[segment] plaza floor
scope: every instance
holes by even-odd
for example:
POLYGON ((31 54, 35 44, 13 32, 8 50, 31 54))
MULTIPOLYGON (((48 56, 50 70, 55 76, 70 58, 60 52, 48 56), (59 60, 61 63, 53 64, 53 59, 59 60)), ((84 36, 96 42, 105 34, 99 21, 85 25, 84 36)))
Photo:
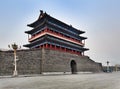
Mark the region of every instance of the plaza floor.
POLYGON ((24 76, 12 78, 10 77, 1 77, 0 80, 0 89, 120 89, 120 72, 115 72, 111 73, 84 73, 86 74, 82 73, 73 75, 68 74, 66 75, 59 74, 53 75, 40 75, 26 76, 26 77, 24 76))

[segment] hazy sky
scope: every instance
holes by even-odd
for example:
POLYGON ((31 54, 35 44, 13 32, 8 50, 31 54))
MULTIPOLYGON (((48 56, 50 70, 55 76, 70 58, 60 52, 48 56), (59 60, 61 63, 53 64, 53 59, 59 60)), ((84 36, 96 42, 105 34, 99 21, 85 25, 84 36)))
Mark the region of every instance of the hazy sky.
POLYGON ((21 45, 28 43, 27 38, 27 34, 24 33, 24 31, 33 29, 28 27, 27 28, 27 24, 34 22, 38 17, 40 13, 39 11, 41 10, 45 11, 52 16, 68 24, 70 24, 74 27, 81 30, 85 31, 87 32, 81 36, 89 37, 86 41, 86 47, 90 49, 89 51, 85 52, 85 54, 91 57, 91 59, 95 60, 97 62, 102 62, 104 66, 106 62, 106 61, 110 61, 111 65, 118 64, 120 64, 120 38, 120 0, 0 0, 0 48, 8 49, 8 44, 13 44, 11 43, 16 42, 16 44, 21 45))

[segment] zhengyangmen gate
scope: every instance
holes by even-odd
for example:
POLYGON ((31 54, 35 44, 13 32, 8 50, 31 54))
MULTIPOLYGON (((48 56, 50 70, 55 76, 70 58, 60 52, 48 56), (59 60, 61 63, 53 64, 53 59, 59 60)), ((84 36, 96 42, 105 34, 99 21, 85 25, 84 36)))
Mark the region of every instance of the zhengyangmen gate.
MULTIPOLYGON (((19 59, 18 63, 17 61, 18 67, 18 73, 21 74, 38 74, 50 72, 64 72, 62 73, 70 72, 74 74, 74 73, 87 71, 90 72, 98 72, 102 71, 102 67, 100 63, 97 63, 92 60, 87 56, 84 55, 84 52, 90 49, 84 48, 85 44, 85 39, 87 39, 86 37, 80 36, 81 34, 86 33, 71 26, 73 25, 67 25, 67 24, 56 19, 47 14, 42 11, 39 12, 41 12, 39 18, 34 22, 28 25, 28 26, 32 28, 31 30, 27 31, 25 31, 29 36, 28 40, 29 42, 30 43, 23 46, 30 48, 26 50, 19 50, 17 51, 17 55, 19 59)), ((14 65, 9 64, 7 65, 8 62, 12 62, 13 51, 9 50, 11 51, 0 51, 1 55, 0 57, 0 61, 2 61, 2 63, 0 62, 1 67, 0 68, 1 75, 6 73, 7 74, 12 74, 13 66, 14 65), (7 55, 6 57, 3 55, 7 55)))
POLYGON ((44 48, 54 50, 66 52, 79 55, 84 55, 84 51, 89 50, 85 48, 84 47, 84 43, 81 42, 87 38, 85 37, 80 36, 78 35, 82 34, 86 32, 78 30, 73 27, 66 24, 56 19, 45 13, 44 14, 42 10, 41 13, 38 19, 38 20, 33 23, 28 25, 28 26, 33 28, 32 30, 24 32, 31 35, 31 38, 29 40, 30 44, 26 45, 25 46, 25 47, 29 47, 30 49, 37 48, 44 48))

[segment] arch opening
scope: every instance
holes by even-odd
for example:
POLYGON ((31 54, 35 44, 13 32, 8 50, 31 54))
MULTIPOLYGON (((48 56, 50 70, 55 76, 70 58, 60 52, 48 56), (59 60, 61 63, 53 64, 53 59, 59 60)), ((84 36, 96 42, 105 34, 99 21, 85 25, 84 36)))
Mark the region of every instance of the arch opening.
POLYGON ((71 73, 73 74, 77 74, 77 65, 75 61, 73 59, 70 64, 71 68, 71 73))

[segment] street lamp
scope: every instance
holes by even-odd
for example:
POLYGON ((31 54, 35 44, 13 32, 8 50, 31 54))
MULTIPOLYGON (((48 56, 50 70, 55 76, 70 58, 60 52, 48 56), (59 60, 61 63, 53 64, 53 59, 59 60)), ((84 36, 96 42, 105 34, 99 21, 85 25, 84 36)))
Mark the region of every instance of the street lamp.
POLYGON ((107 61, 106 64, 107 62, 107 72, 111 72, 109 70, 109 63, 111 62, 107 61))
MULTIPOLYGON (((14 42, 14 44, 11 44, 11 46, 14 51, 14 70, 13 74, 14 78, 16 76, 18 76, 17 65, 17 59, 16 52, 18 48, 18 44, 17 46, 14 42)), ((10 48, 10 45, 7 46, 10 48)))

